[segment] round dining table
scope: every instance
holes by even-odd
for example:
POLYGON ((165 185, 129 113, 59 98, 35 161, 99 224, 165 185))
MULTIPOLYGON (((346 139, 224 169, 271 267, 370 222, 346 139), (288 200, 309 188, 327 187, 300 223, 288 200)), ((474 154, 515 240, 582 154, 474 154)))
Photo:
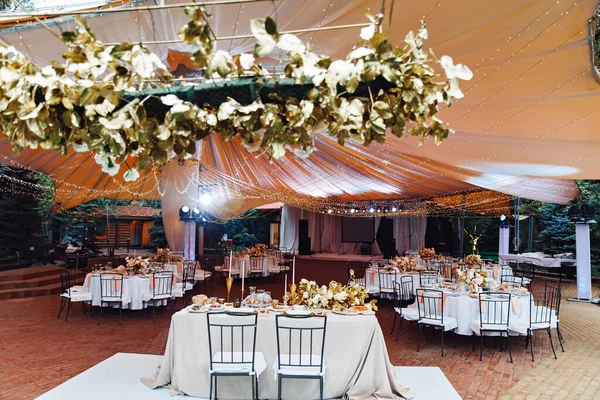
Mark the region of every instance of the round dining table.
MULTIPOLYGON (((121 289, 122 293, 122 298, 125 299, 123 306, 124 309, 140 310, 147 307, 146 303, 143 299, 145 295, 152 294, 152 289, 150 286, 150 276, 124 276, 121 289)), ((86 276, 84 283, 84 290, 92 293, 92 306, 101 306, 100 274, 88 273, 86 276)))

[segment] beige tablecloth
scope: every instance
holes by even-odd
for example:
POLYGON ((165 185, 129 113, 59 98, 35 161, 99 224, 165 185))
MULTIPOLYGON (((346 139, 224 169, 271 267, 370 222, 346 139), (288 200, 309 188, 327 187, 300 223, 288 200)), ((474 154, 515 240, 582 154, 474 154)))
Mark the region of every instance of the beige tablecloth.
MULTIPOLYGON (((324 393, 325 398, 364 399, 382 399, 411 398, 415 396, 413 391, 400 385, 397 381, 395 371, 389 359, 382 331, 375 316, 346 316, 328 313, 325 353, 325 363, 326 367, 324 393)), ((209 366, 207 320, 206 315, 190 313, 185 309, 173 315, 166 349, 161 367, 154 377, 141 379, 150 389, 170 384, 172 394, 186 394, 191 396, 208 398, 209 386, 209 366)), ((256 349, 264 354, 268 368, 260 375, 259 386, 259 398, 277 399, 277 382, 274 378, 273 362, 277 355, 275 320, 274 314, 259 317, 258 321, 256 349)), ((288 379, 283 382, 284 397, 288 399, 318 398, 319 388, 318 380, 300 380, 288 379)), ((219 377, 219 398, 238 399, 250 397, 250 382, 248 378, 219 377)))

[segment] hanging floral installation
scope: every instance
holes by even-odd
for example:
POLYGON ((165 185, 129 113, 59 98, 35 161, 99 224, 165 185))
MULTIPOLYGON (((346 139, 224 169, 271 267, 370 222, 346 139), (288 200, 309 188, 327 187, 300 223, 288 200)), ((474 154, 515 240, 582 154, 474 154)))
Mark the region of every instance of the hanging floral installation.
POLYGON ((196 150, 196 142, 213 133, 219 133, 225 141, 238 137, 249 151, 265 150, 275 160, 289 151, 306 158, 314 149, 313 137, 318 131, 334 137, 341 144, 350 139, 367 145, 372 142, 384 142, 388 133, 400 137, 405 133, 419 137, 421 141, 432 139, 439 145, 452 131, 435 117, 441 104, 451 105, 454 99, 463 97, 457 79, 471 80, 471 71, 448 56, 437 58, 422 48, 428 33, 424 25, 415 33, 409 31, 402 47, 394 47, 378 29, 381 16, 366 15, 372 23, 361 31, 361 39, 343 61, 315 53, 295 35, 280 33, 272 18, 251 20, 251 29, 256 41, 254 53, 232 55, 224 50, 214 50, 216 37, 209 25, 210 16, 201 5, 184 9, 190 20, 179 32, 180 39, 198 49, 191 57, 197 67, 204 69, 200 81, 216 84, 251 79, 254 84, 275 87, 267 97, 257 96, 251 101, 240 101, 230 97, 218 104, 191 102, 160 59, 142 44, 123 43, 115 46, 105 46, 98 40, 83 18, 77 17, 76 32, 64 32, 59 38, 68 46, 63 55, 64 63, 53 62, 41 68, 12 47, 0 47, 0 129, 11 140, 15 154, 27 147, 67 151, 71 146, 76 152, 92 151, 105 173, 116 175, 129 156, 137 157, 136 165, 128 165, 123 177, 127 181, 137 180, 140 171, 155 165, 164 165, 173 157, 190 158, 196 150), (287 61, 281 75, 272 75, 256 61, 276 49, 287 52, 287 61), (276 89, 287 82, 302 88, 303 95, 282 97, 276 89), (435 73, 431 62, 438 62, 445 72, 445 78, 435 73))

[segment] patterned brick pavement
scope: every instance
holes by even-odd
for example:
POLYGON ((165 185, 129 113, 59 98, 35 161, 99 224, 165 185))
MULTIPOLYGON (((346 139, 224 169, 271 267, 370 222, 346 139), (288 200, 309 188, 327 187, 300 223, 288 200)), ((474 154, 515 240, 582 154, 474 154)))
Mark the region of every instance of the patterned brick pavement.
MULTIPOLYGON (((557 353, 558 361, 552 357, 547 337, 539 333, 536 342, 536 363, 531 362, 530 353, 524 350, 522 338, 513 339, 513 355, 515 363, 511 364, 506 353, 495 349, 491 338, 485 345, 482 363, 478 357, 478 349, 471 351, 471 338, 458 336, 456 349, 452 347, 452 334, 447 335, 445 357, 441 358, 439 336, 435 337, 432 344, 422 343, 421 352, 416 352, 416 325, 405 323, 398 341, 390 334, 393 311, 390 303, 383 302, 378 317, 385 335, 391 361, 395 365, 424 366, 439 366, 464 399, 533 399, 550 398, 583 399, 600 398, 600 348, 596 343, 600 325, 600 308, 594 305, 563 301, 561 319, 566 351, 557 353)), ((125 313, 122 327, 118 323, 118 316, 109 316, 96 325, 97 319, 83 314, 79 306, 74 305, 68 322, 56 319, 59 303, 58 295, 33 298, 0 301, 0 399, 32 399, 118 352, 162 354, 166 343, 171 315, 180 307, 172 308, 157 316, 157 321, 153 323, 151 312, 132 312, 130 320, 125 313)), ((330 279, 345 280, 344 263, 305 261, 298 262, 297 274, 325 283, 330 279)), ((261 280, 256 285, 277 294, 284 284, 278 281, 261 280)), ((574 294, 575 284, 567 284, 565 297, 574 294)), ((223 295, 224 283, 220 280, 217 284, 217 294, 223 295)), ((240 290, 236 283, 233 290, 240 290)))

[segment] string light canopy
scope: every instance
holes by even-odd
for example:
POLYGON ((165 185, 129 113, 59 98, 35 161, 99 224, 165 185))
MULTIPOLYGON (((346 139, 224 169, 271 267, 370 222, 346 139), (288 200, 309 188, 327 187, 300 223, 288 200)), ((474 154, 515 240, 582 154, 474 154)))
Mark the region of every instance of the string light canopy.
MULTIPOLYGON (((589 55, 587 21, 596 9, 595 1, 561 2, 540 2, 529 8, 502 3, 492 10, 483 2, 473 0, 443 1, 425 4, 418 2, 391 14, 389 1, 381 26, 392 43, 401 43, 409 29, 419 29, 418 21, 425 16, 429 37, 427 41, 436 54, 450 54, 473 69, 474 79, 460 86, 466 96, 449 108, 441 107, 438 116, 457 130, 439 146, 405 135, 399 140, 389 134, 384 144, 373 143, 366 148, 347 139, 342 147, 328 137, 318 134, 313 137, 316 149, 305 161, 289 154, 269 163, 270 156, 262 150, 247 152, 238 137, 225 143, 215 135, 208 137, 200 159, 220 186, 215 191, 215 201, 222 195, 234 200, 297 203, 322 212, 326 207, 376 199, 383 201, 431 198, 483 188, 512 195, 565 204, 579 193, 572 179, 597 178, 596 160, 599 152, 595 127, 600 123, 600 105, 589 55)), ((361 9, 379 9, 379 0, 333 0, 326 2, 308 0, 304 2, 287 1, 260 3, 250 2, 213 6, 207 1, 207 9, 213 16, 215 36, 214 48, 233 55, 253 53, 256 41, 245 37, 252 34, 249 21, 268 12, 277 23, 280 34, 305 29, 341 27, 364 23, 361 9)), ((50 173, 55 181, 58 199, 67 207, 97 197, 136 198, 157 198, 171 187, 180 191, 193 182, 185 179, 165 185, 160 183, 161 168, 142 169, 136 182, 125 182, 126 167, 113 177, 103 174, 88 153, 70 153, 66 156, 41 150, 24 149, 20 156, 11 155, 11 144, 3 140, 0 147, 5 163, 22 165, 50 173)), ((171 71, 191 57, 194 48, 182 42, 177 33, 190 19, 169 0, 170 9, 131 8, 104 14, 88 14, 87 21, 100 41, 112 44, 126 40, 150 48, 171 71)), ((64 46, 51 34, 40 35, 40 30, 27 23, 28 29, 2 32, 2 38, 43 68, 64 46)), ((316 53, 344 60, 364 26, 332 30, 294 33, 316 53)), ((270 72, 281 73, 289 61, 286 52, 278 50, 256 61, 270 72)), ((64 13, 58 13, 51 28, 58 34, 74 30, 75 23, 64 13)), ((175 80, 181 85, 198 83, 194 74, 175 80)), ((128 157, 121 164, 137 167, 137 157, 128 157)))

